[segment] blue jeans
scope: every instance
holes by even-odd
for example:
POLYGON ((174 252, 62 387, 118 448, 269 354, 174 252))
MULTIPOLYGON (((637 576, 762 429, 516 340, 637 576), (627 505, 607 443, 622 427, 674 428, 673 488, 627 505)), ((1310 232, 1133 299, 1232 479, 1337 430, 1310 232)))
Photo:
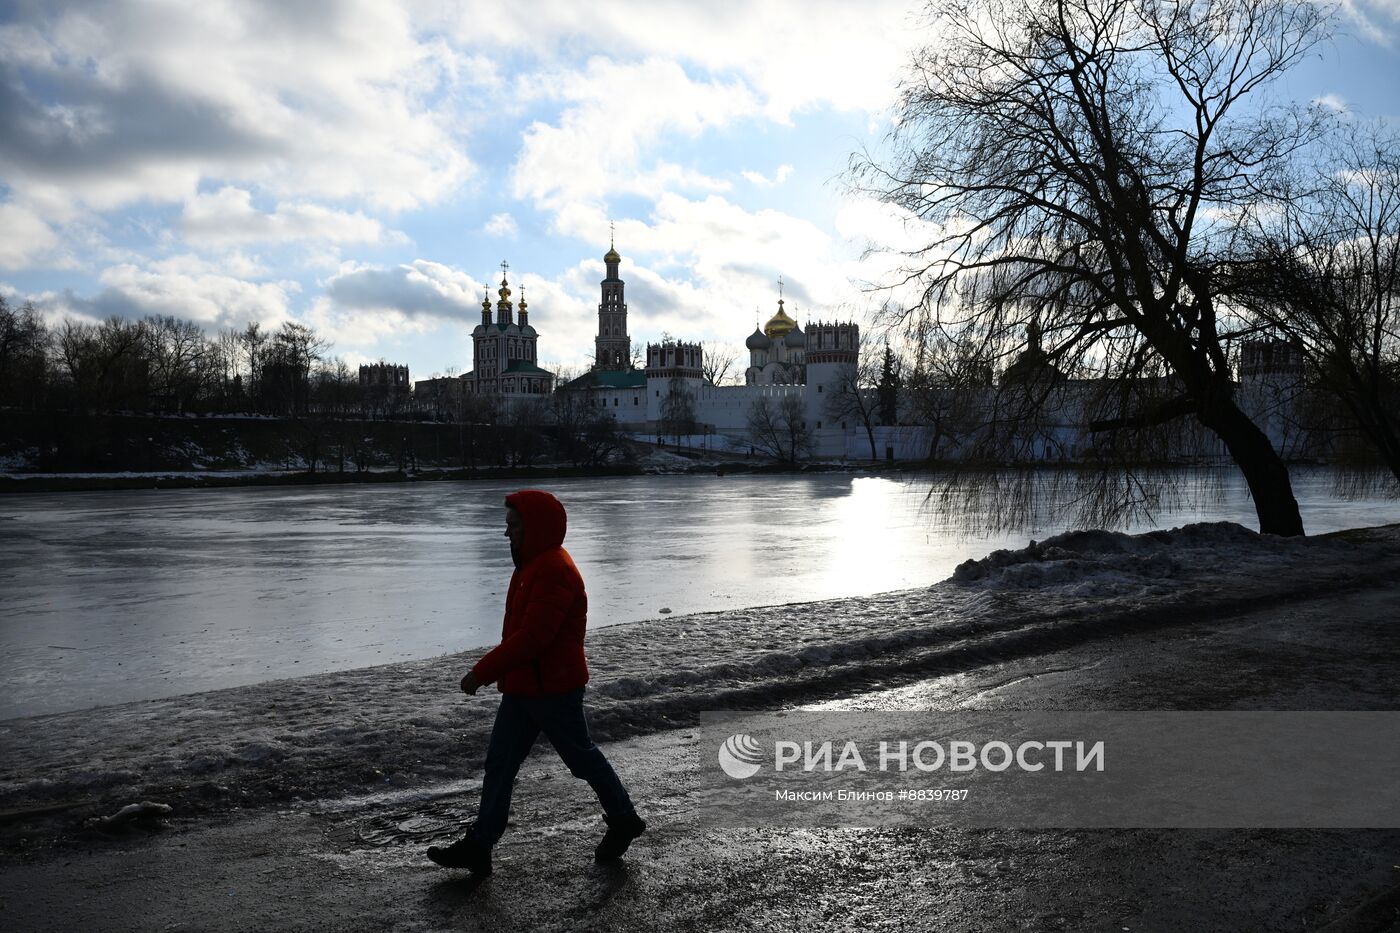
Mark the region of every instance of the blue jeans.
POLYGON ((521 765, 529 753, 539 734, 543 732, 574 776, 586 780, 596 793, 606 814, 611 817, 624 817, 636 812, 627 792, 602 752, 590 739, 582 705, 584 689, 564 693, 540 696, 503 694, 496 716, 486 757, 479 813, 471 834, 489 849, 503 834, 507 824, 514 781, 521 765))

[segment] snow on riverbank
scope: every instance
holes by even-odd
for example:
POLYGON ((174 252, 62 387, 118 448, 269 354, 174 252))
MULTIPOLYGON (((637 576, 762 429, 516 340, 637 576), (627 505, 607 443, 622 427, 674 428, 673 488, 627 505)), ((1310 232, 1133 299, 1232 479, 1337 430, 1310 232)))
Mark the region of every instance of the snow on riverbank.
MULTIPOLYGON (((610 627, 589 635, 591 721, 600 740, 674 727, 708 708, 782 706, 861 686, 873 688, 1008 657, 1023 656, 1093 636, 1205 618, 1325 591, 1393 580, 1400 571, 1400 525, 1305 539, 1264 538, 1239 526, 1222 523, 1133 536, 1102 532, 1070 533, 961 565, 952 579, 931 587, 865 597, 677 617, 610 627)), ((0 723, 0 809, 82 801, 78 813, 142 799, 175 804, 178 810, 228 808, 459 777, 479 767, 496 700, 494 690, 469 699, 456 688, 474 653, 0 723)))

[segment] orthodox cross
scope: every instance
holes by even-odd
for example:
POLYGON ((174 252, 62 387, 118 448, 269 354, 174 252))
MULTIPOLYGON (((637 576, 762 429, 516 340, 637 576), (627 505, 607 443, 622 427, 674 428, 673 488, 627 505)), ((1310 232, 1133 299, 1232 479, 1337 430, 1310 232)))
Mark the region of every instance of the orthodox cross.
POLYGON ((509 266, 507 261, 503 260, 500 264, 500 266, 503 272, 503 279, 504 279, 508 270, 509 266))
POLYGON ((783 280, 782 275, 779 275, 778 280, 779 287, 780 293, 780 301, 783 296, 783 288, 784 284, 783 280))
POLYGON ((615 249, 615 223, 610 220, 610 249, 615 249))

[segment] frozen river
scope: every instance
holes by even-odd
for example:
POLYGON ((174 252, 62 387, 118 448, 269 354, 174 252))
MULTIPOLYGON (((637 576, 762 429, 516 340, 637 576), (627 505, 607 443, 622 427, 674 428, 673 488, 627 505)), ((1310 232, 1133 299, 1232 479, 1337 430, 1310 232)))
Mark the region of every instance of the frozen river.
MULTIPOLYGON (((519 483, 443 482, 310 488, 252 488, 15 495, 0 500, 0 719, 171 695, 430 656, 495 643, 511 564, 503 532, 502 498, 519 483)), ((569 509, 568 546, 590 589, 590 624, 594 627, 658 616, 865 594, 931 584, 966 559, 1065 529, 1065 520, 1026 521, 1010 532, 973 528, 1006 507, 1002 501, 942 513, 924 508, 927 482, 826 474, 557 479, 548 484, 569 509)), ((1316 473, 1294 479, 1309 533, 1400 521, 1400 501, 1382 498, 1334 499, 1330 474, 1316 473)), ((1228 472, 1210 494, 1156 515, 1160 528, 1199 520, 1233 520, 1254 528, 1254 512, 1241 483, 1228 472)))

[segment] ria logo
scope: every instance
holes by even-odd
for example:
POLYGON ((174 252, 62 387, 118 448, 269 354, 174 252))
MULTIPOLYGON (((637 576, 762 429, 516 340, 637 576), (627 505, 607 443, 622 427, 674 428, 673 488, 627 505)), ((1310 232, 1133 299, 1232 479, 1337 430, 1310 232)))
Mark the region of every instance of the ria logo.
POLYGON ((718 761, 723 771, 731 778, 744 779, 751 777, 760 770, 762 757, 760 743, 750 735, 741 733, 732 735, 722 744, 718 753, 718 761))

